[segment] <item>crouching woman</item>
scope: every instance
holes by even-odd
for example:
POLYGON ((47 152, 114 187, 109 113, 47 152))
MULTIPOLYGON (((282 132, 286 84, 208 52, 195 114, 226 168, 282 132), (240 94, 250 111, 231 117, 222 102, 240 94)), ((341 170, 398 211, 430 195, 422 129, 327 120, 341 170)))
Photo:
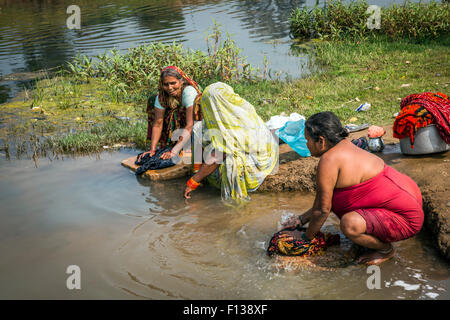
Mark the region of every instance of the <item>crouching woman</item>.
POLYGON ((193 154, 200 150, 200 159, 204 153, 210 155, 205 158, 198 171, 188 180, 184 193, 184 198, 190 198, 192 193, 204 178, 209 184, 221 190, 222 199, 229 204, 238 205, 246 203, 250 200, 248 192, 256 191, 267 176, 277 168, 279 151, 278 144, 250 103, 235 93, 233 88, 225 83, 218 82, 208 86, 204 91, 201 100, 201 108, 203 116, 202 139, 194 139, 203 141, 197 150, 193 144, 193 154))
POLYGON ((345 236, 358 245, 372 249, 358 258, 358 263, 373 264, 379 264, 391 258, 394 254, 395 250, 391 243, 409 238, 417 234, 421 229, 424 218, 421 193, 415 182, 409 177, 386 165, 382 159, 368 152, 357 147, 347 139, 348 133, 342 126, 338 118, 332 112, 321 112, 310 117, 305 124, 305 136, 307 140, 307 145, 312 155, 320 158, 317 170, 317 194, 312 208, 302 215, 285 225, 293 225, 310 223, 303 237, 311 240, 321 228, 332 210, 340 220, 340 227, 345 236))

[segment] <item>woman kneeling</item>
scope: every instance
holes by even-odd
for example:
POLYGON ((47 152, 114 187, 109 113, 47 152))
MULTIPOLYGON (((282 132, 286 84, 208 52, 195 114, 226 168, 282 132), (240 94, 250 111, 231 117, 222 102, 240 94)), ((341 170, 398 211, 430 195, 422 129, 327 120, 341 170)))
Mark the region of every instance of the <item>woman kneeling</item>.
POLYGON ((290 221, 287 225, 303 224, 310 222, 304 237, 311 240, 322 226, 332 210, 339 218, 341 231, 354 243, 372 250, 358 258, 358 263, 374 264, 378 265, 392 257, 395 251, 391 243, 409 238, 417 234, 421 229, 424 218, 421 193, 415 182, 409 177, 386 165, 382 159, 368 152, 357 147, 347 139, 348 133, 342 126, 338 118, 332 112, 321 112, 310 117, 305 124, 305 136, 307 140, 307 145, 312 155, 320 158, 317 170, 317 192, 313 207, 294 221, 290 221))
POLYGON ((147 140, 151 140, 151 149, 141 155, 144 156, 148 153, 151 157, 156 153, 157 145, 161 148, 170 147, 170 150, 161 155, 161 159, 170 159, 179 154, 183 147, 190 139, 194 122, 202 120, 200 105, 201 92, 197 83, 186 75, 182 70, 174 66, 170 66, 165 68, 161 71, 158 90, 158 94, 152 104, 152 96, 148 101, 147 105, 148 121, 148 125, 147 140), (172 136, 176 129, 184 129, 176 144, 172 136))

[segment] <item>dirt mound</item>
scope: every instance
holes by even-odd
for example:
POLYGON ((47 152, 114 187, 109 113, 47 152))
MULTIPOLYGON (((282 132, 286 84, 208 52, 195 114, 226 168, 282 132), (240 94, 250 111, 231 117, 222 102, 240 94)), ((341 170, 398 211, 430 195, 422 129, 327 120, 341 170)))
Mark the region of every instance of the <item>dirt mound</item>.
POLYGON ((277 192, 286 191, 304 191, 313 192, 315 188, 316 170, 319 159, 310 157, 304 158, 300 156, 287 145, 285 144, 280 146, 280 154, 278 171, 274 174, 268 176, 258 190, 263 191, 277 192))

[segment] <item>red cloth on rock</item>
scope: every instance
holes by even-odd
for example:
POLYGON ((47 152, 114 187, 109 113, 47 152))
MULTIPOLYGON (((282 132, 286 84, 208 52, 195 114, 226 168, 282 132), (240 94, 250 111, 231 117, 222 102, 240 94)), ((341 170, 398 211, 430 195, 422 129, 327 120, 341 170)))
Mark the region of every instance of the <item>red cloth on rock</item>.
POLYGON ((422 196, 420 190, 414 181, 409 177, 386 165, 385 164, 384 170, 376 176, 366 181, 356 185, 344 188, 338 188, 334 189, 332 201, 332 211, 341 219, 346 213, 354 211, 358 213, 365 219, 367 227, 366 233, 374 236, 384 242, 393 242, 406 239, 411 237, 418 233, 423 225, 424 215, 422 207, 422 196))

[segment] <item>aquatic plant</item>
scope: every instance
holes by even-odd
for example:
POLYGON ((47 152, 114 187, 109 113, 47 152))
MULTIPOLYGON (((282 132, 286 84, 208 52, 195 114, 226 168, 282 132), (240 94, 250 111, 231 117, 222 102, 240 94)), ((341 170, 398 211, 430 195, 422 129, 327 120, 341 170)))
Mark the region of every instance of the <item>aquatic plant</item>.
POLYGON ((36 82, 35 88, 34 89, 32 93, 32 107, 38 107, 41 105, 44 98, 44 91, 41 82, 36 82))
POLYGON ((422 41, 426 39, 434 39, 450 34, 450 5, 447 1, 442 3, 434 1, 427 3, 415 3, 408 1, 401 5, 394 4, 388 7, 381 8, 380 25, 379 29, 367 27, 367 21, 371 14, 366 12, 369 6, 365 0, 354 1, 347 4, 334 0, 322 7, 316 6, 312 8, 297 8, 293 10, 290 19, 290 26, 291 36, 296 39, 327 38, 335 40, 349 37, 365 39, 383 36, 389 39, 397 39, 404 38, 416 41, 422 41))
POLYGON ((52 137, 48 143, 52 144, 52 149, 60 153, 85 153, 99 151, 105 146, 110 146, 116 144, 133 144, 134 147, 141 148, 145 148, 146 142, 146 133, 147 125, 143 122, 132 122, 117 119, 108 121, 103 124, 95 126, 86 131, 82 131, 67 135, 52 137))

